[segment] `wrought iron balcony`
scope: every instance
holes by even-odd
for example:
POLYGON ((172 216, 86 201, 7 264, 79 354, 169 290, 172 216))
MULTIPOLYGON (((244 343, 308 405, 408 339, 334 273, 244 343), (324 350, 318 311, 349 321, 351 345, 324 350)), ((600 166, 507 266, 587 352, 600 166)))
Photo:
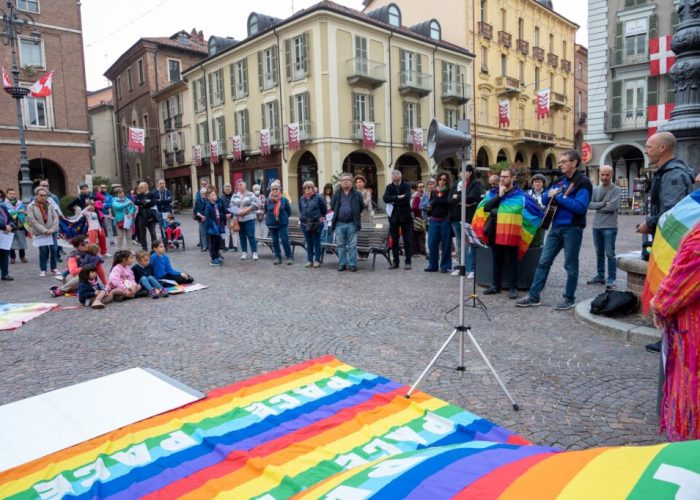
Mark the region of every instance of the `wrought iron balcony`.
POLYGON ((561 67, 564 72, 570 73, 572 65, 570 61, 566 59, 562 59, 561 62, 561 67))
POLYGON ((175 129, 182 128, 183 124, 183 116, 182 114, 178 114, 173 117, 173 125, 175 129))
POLYGON ((548 64, 554 67, 558 67, 559 58, 556 54, 549 52, 551 53, 547 53, 547 60, 548 64))
POLYGON ((551 146, 556 144, 555 136, 551 133, 544 132, 526 129, 516 129, 513 134, 516 143, 538 144, 541 145, 551 146))
POLYGON ((647 109, 643 107, 626 109, 620 112, 606 113, 606 132, 647 129, 648 128, 647 121, 647 109))
MULTIPOLYGON (((268 127, 269 133, 270 142, 270 146, 280 146, 282 143, 282 135, 280 127, 268 127)), ((260 140, 260 130, 257 131, 258 141, 260 140)))
POLYGON ((649 56, 645 49, 642 53, 637 52, 635 47, 630 48, 632 53, 628 54, 627 47, 623 45, 622 49, 616 50, 613 48, 609 49, 609 55, 608 60, 610 61, 610 65, 614 66, 625 65, 630 65, 643 63, 648 64, 649 56))
POLYGON ((373 88, 379 87, 387 81, 386 64, 368 59, 355 57, 346 61, 347 75, 348 84, 354 85, 361 84, 368 85, 373 88))
POLYGON ((179 150, 175 152, 175 162, 179 164, 180 164, 185 162, 185 155, 184 150, 179 150))
POLYGON ((533 46, 533 57, 537 60, 541 62, 544 61, 545 53, 544 49, 535 46, 534 48, 533 46))
POLYGON ((167 166, 171 166, 174 165, 175 157, 175 153, 173 152, 166 152, 165 155, 165 162, 167 166))
POLYGON ((498 42, 505 47, 510 48, 512 44, 512 36, 510 33, 503 31, 499 31, 498 34, 498 42))
POLYGON ((301 141, 310 140, 312 139, 312 122, 307 120, 308 121, 303 121, 299 123, 299 138, 301 141))
POLYGON ((442 81, 442 102, 444 103, 463 104, 469 101, 472 97, 472 90, 471 86, 460 81, 451 81, 442 81))
POLYGON ((520 93, 522 90, 522 83, 517 79, 506 76, 496 77, 496 91, 499 95, 503 94, 520 93))
MULTIPOLYGON (((350 122, 351 131, 350 135, 353 140, 357 140, 362 141, 363 137, 362 121, 355 120, 350 122)), ((375 142, 379 142, 381 139, 381 132, 380 134, 381 127, 381 123, 374 122, 375 134, 375 142)))
POLYGON ((171 118, 168 118, 163 120, 165 133, 166 132, 169 132, 173 130, 173 122, 171 118))
POLYGON ((529 42, 526 41, 522 39, 517 39, 517 51, 525 55, 529 55, 529 42))
POLYGON ((432 80, 429 74, 414 72, 416 71, 403 71, 399 73, 400 80, 399 83, 399 91, 402 95, 413 94, 422 97, 429 94, 432 90, 432 80))
POLYGON ((478 34, 484 38, 490 40, 492 39, 493 28, 492 25, 484 22, 478 22, 478 34))

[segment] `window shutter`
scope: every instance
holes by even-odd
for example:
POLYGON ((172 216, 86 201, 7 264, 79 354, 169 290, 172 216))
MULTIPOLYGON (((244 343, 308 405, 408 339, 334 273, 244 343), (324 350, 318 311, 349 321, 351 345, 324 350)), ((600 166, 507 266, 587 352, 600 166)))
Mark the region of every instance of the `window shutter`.
POLYGON ((418 75, 416 77, 421 78, 422 68, 422 58, 421 54, 415 53, 416 67, 416 72, 418 75))
POLYGON ((248 96, 248 76, 247 63, 247 59, 243 59, 242 62, 242 79, 243 89, 244 95, 248 96))
POLYGON ((264 76, 263 71, 263 56, 262 51, 258 51, 257 55, 258 63, 258 72, 259 88, 262 92, 263 88, 263 80, 264 76))
POLYGON ((624 38, 624 23, 617 21, 615 31, 615 42, 614 57, 613 64, 618 65, 622 63, 623 54, 624 38))
POLYGON ((444 61, 442 61, 442 79, 443 85, 447 85, 448 84, 447 67, 447 63, 444 61))
POLYGON ((249 113, 247 109, 243 111, 243 121, 242 132, 246 135, 250 134, 249 133, 249 113))
POLYGON ((272 56, 273 76, 273 80, 275 84, 279 83, 278 77, 279 71, 279 56, 277 48, 277 46, 273 46, 272 49, 272 56))
POLYGON ((375 119, 374 114, 374 98, 373 94, 366 97, 368 97, 369 115, 369 121, 374 122, 375 119))
POLYGON ((311 122, 310 105, 310 95, 309 91, 305 91, 303 95, 304 120, 311 122))
POLYGON ((414 127, 418 128, 422 128, 421 106, 421 104, 419 101, 417 104, 416 102, 416 123, 414 123, 414 127))
POLYGON ((647 82, 647 106, 658 105, 658 83, 659 77, 648 77, 647 82))
POLYGON ((209 105, 212 106, 213 104, 213 89, 212 80, 213 74, 210 73, 207 77, 208 81, 208 89, 209 105))
POLYGON ((407 52, 403 49, 399 49, 400 63, 400 70, 402 73, 406 71, 405 58, 405 52, 407 52))
POLYGON ((357 110, 358 102, 358 94, 354 92, 352 94, 352 121, 356 123, 359 119, 357 110))
POLYGON ((295 120, 295 96, 291 95, 289 97, 290 119, 290 123, 293 123, 295 120))
POLYGON ((666 93, 666 102, 671 104, 675 103, 675 90, 670 84, 669 86, 666 93))
POLYGON ((612 120, 611 124, 613 129, 620 128, 621 124, 622 96, 622 81, 614 81, 612 84, 612 100, 611 104, 612 114, 612 120))
POLYGON ((241 113, 243 112, 237 112, 235 113, 234 126, 234 135, 240 135, 241 133, 241 128, 240 124, 241 118, 241 113))
POLYGON ((230 83, 231 95, 232 99, 236 99, 236 88, 235 63, 231 63, 233 64, 230 64, 230 83))
POLYGON ((304 74, 307 75, 309 74, 309 55, 308 46, 310 35, 309 37, 309 32, 305 32, 302 36, 302 66, 304 74))
POLYGON ((278 128, 280 123, 279 115, 280 103, 279 101, 275 100, 273 106, 273 113, 274 121, 273 126, 274 128, 278 128))
POLYGON ((222 141, 226 141, 226 121, 224 117, 222 117, 224 116, 220 117, 220 122, 221 126, 220 131, 221 134, 219 139, 222 141))
POLYGON ((404 101, 403 104, 403 127, 406 128, 410 127, 408 112, 408 102, 404 101))
POLYGON ((202 144, 200 131, 201 127, 198 125, 196 128, 196 143, 198 144, 202 144))
POLYGON ((285 53, 286 67, 286 78, 288 82, 292 80, 292 63, 291 44, 291 40, 287 38, 284 42, 285 53))
POLYGON ((649 39, 656 38, 658 35, 658 17, 656 14, 652 14, 649 18, 649 39))
POLYGON ((262 129, 267 128, 266 125, 266 116, 265 110, 266 112, 265 105, 266 104, 262 104, 261 107, 261 111, 262 129))

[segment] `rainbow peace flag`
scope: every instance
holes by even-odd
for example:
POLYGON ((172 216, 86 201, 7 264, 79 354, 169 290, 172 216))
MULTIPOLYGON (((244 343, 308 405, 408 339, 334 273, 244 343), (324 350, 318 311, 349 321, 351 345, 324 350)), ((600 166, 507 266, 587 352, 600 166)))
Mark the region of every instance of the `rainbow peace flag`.
POLYGON ((22 304, 0 303, 0 331, 14 330, 29 321, 50 311, 59 307, 57 304, 45 303, 32 303, 22 304))
POLYGON ((685 236, 700 220, 700 190, 696 190, 684 198, 674 207, 661 217, 655 233, 650 255, 645 283, 642 295, 642 301, 644 314, 649 313, 649 305, 659 286, 668 273, 681 242, 685 236))
POLYGON ((403 397, 409 387, 352 367, 332 357, 324 357, 212 391, 205 399, 134 424, 0 474, 0 497, 11 499, 57 498, 256 498, 261 499, 302 498, 496 498, 600 498, 623 497, 659 499, 698 492, 692 486, 700 476, 700 441, 641 448, 608 448, 562 453, 552 448, 534 446, 509 431, 471 413, 418 391, 409 399, 403 397))

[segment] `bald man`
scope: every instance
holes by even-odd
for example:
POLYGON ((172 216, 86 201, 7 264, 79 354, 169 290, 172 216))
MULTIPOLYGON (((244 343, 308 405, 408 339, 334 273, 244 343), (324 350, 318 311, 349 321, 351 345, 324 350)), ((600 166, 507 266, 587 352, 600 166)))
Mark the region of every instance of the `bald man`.
POLYGON ((648 138, 645 147, 645 152, 649 158, 649 162, 657 168, 652 178, 650 202, 650 211, 645 222, 638 227, 637 231, 643 234, 654 234, 660 216, 674 206, 689 193, 693 182, 694 172, 680 159, 675 157, 676 138, 670 132, 659 132, 648 138))
POLYGON ((587 285, 605 285, 611 289, 616 288, 616 261, 615 246, 618 227, 618 214, 621 192, 620 188, 613 183, 614 172, 612 166, 604 165, 599 169, 600 184, 594 188, 591 201, 589 205, 589 211, 594 211, 593 228, 593 238, 597 259, 597 273, 595 277, 587 281, 587 285), (605 272, 605 263, 607 259, 608 275, 606 281, 605 272))

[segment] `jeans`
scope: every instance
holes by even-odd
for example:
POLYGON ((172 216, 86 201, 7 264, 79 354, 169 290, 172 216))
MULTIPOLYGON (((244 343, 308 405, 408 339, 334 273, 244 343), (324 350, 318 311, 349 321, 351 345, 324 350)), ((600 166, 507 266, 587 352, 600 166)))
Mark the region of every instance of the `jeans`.
POLYGON ((451 252, 451 245, 452 229, 449 220, 438 221, 436 220, 431 220, 429 226, 428 232, 429 262, 428 269, 434 271, 438 271, 438 259, 439 251, 441 248, 442 254, 439 265, 441 270, 449 271, 452 265, 451 252))
POLYGON ((44 272, 47 271, 47 263, 50 257, 50 269, 52 270, 56 269, 57 265, 57 247, 54 245, 48 245, 39 247, 39 256, 40 270, 44 272))
POLYGON ((339 263, 338 261, 339 266, 345 266, 356 267, 357 259, 357 229, 354 223, 350 223, 338 222, 335 227, 336 241, 338 251, 339 263))
POLYGON ((139 283, 145 290, 149 292, 154 289, 160 289, 164 287, 152 276, 143 276, 139 282, 139 283))
POLYGON ((284 250, 286 259, 291 259, 292 255, 288 234, 288 226, 282 226, 280 227, 268 227, 269 233, 271 237, 274 254, 279 259, 281 259, 281 255, 280 240, 284 250))
POLYGON ((400 229, 403 236, 405 262, 406 266, 411 264, 412 250, 411 244, 412 244, 413 223, 412 219, 408 221, 391 223, 390 226, 390 233, 392 240, 392 245, 393 261, 395 265, 398 265, 400 252, 399 237, 400 229))
POLYGON ((10 254, 9 250, 4 250, 0 249, 0 276, 4 278, 4 277, 8 276, 9 272, 9 254, 10 254))
MULTIPOLYGON (((461 235, 460 231, 461 221, 453 221, 450 223, 452 232, 455 238, 455 247, 457 259, 457 263, 461 265, 461 235)), ((465 256, 465 263, 466 261, 466 254, 465 256)))
POLYGON ((210 253, 210 257, 212 261, 216 260, 221 258, 220 249, 224 241, 220 235, 208 234, 208 248, 210 253))
POLYGON ((204 222, 198 219, 199 237, 199 243, 202 250, 208 250, 208 236, 206 231, 206 227, 204 222))
POLYGON ((564 266, 567 273, 567 278, 564 297, 568 302, 575 303, 575 293, 578 281, 579 263, 579 256, 583 234, 583 227, 573 226, 566 226, 562 227, 553 227, 548 233, 540 260, 528 295, 535 300, 540 300, 540 295, 545 286, 552 264, 559 253, 563 248, 565 256, 564 266))
POLYGON ((329 224, 328 227, 322 230, 320 234, 320 236, 321 242, 326 243, 333 243, 334 238, 334 234, 331 230, 329 224))
POLYGON ((311 263, 315 260, 317 262, 321 263, 321 255, 322 251, 321 242, 321 232, 308 232, 305 227, 305 224, 302 224, 302 229, 304 234, 306 247, 307 257, 307 262, 311 263))
POLYGON ((239 221, 240 228, 239 235, 240 239, 241 249, 243 253, 247 253, 248 249, 248 244, 250 244, 251 252, 257 253, 257 242, 255 238, 255 227, 256 223, 255 219, 243 222, 239 221))
POLYGON ((597 229, 593 228, 593 240, 596 252, 597 260, 597 278, 605 279, 605 261, 607 257, 608 271, 608 283, 613 283, 616 279, 616 264, 615 245, 617 233, 617 228, 611 228, 597 229))

